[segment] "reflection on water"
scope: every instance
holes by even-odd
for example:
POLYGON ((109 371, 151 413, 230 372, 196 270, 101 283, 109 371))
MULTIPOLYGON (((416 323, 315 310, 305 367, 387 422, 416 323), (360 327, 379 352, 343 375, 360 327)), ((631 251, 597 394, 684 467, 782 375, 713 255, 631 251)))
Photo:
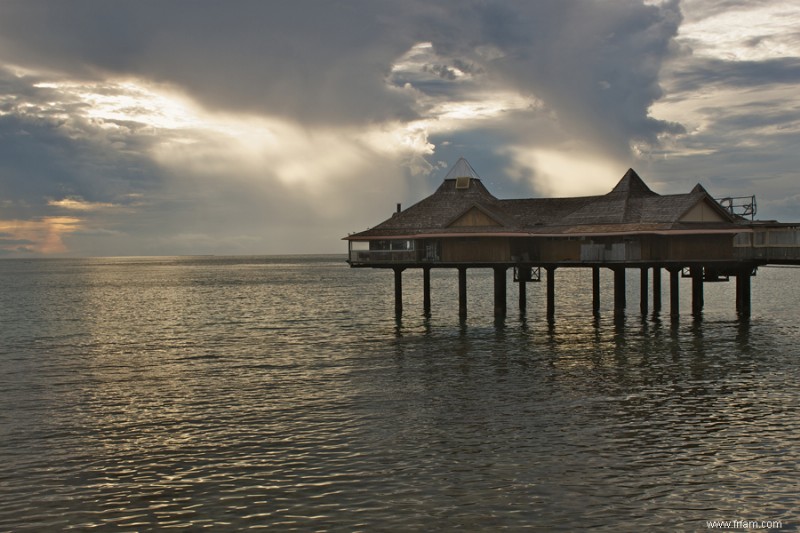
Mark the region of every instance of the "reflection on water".
MULTIPOLYGON (((753 284, 753 316, 748 322, 736 319, 731 286, 707 287, 703 320, 630 312, 619 321, 609 310, 610 280, 604 278, 601 317, 591 317, 591 274, 559 271, 556 319, 548 324, 542 308, 544 288, 530 284, 527 316, 519 317, 510 305, 507 319, 496 322, 493 316, 491 271, 470 271, 468 320, 458 321, 456 273, 433 271, 433 315, 422 317, 421 276, 405 276, 406 316, 394 320, 391 272, 349 270, 338 258, 260 258, 0 261, 0 530, 203 528, 230 530, 261 526, 282 530, 335 529, 343 530, 498 529, 705 530, 705 520, 782 520, 785 529, 797 529, 800 389, 798 385, 798 270, 762 269, 753 284)), ((637 302, 638 286, 632 277, 628 302, 637 302)))

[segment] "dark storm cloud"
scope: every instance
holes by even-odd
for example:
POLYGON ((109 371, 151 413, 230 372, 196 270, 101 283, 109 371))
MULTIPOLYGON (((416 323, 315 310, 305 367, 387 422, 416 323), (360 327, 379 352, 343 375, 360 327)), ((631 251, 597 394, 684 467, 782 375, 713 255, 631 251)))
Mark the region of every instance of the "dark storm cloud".
POLYGON ((681 19, 675 2, 659 7, 642 5, 639 1, 596 2, 589 0, 566 0, 535 2, 391 2, 356 0, 346 2, 302 1, 255 2, 174 1, 157 3, 88 1, 50 2, 28 1, 6 4, 0 26, 8 60, 37 64, 50 69, 90 74, 97 71, 137 75, 174 83, 212 107, 253 111, 291 117, 306 123, 357 122, 414 117, 414 104, 400 91, 387 91, 386 80, 392 62, 417 42, 428 41, 451 63, 427 66, 444 79, 455 79, 453 68, 486 72, 522 91, 542 97, 576 129, 623 147, 631 136, 648 139, 670 126, 646 116, 648 106, 661 95, 657 74, 681 19), (481 55, 481 50, 500 52, 501 57, 481 55))
POLYGON ((471 9, 452 10, 459 16, 443 13, 441 19, 427 22, 426 28, 438 53, 470 62, 481 62, 489 77, 500 79, 521 92, 534 94, 557 112, 563 123, 573 135, 587 137, 618 154, 626 154, 632 139, 654 142, 658 133, 680 131, 680 126, 648 117, 649 106, 662 95, 658 77, 661 64, 670 54, 671 39, 676 35, 681 16, 676 2, 668 2, 660 7, 644 5, 636 1, 598 2, 579 0, 541 2, 484 2, 471 4, 471 9))
POLYGON ((387 117, 411 117, 407 100, 400 93, 386 93, 384 81, 392 60, 413 44, 413 36, 396 31, 393 21, 406 8, 398 3, 367 1, 338 2, 316 1, 246 1, 228 2, 187 0, 152 3, 133 1, 110 2, 102 1, 46 2, 25 0, 0 6, 0 32, 7 61, 38 65, 56 71, 78 73, 83 76, 112 74, 138 76, 177 84, 210 107, 287 116, 310 123, 381 120, 387 117))

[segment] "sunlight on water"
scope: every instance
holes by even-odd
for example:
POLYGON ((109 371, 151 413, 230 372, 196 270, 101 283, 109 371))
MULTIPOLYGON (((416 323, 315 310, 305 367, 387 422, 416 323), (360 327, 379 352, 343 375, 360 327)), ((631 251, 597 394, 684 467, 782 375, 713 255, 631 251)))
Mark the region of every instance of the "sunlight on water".
MULTIPOLYGON (((0 261, 0 530, 29 531, 76 529, 164 529, 391 530, 597 529, 611 531, 706 530, 705 520, 782 520, 784 529, 796 530, 800 523, 797 475, 800 445, 799 327, 800 269, 761 269, 753 282, 752 319, 739 321, 733 308, 733 284, 707 284, 703 319, 638 313, 638 273, 629 273, 627 315, 616 322, 611 311, 611 277, 602 274, 602 316, 592 317, 590 271, 557 271, 556 321, 545 320, 543 284, 528 284, 528 315, 521 318, 515 308, 517 285, 508 283, 509 316, 498 322, 493 317, 491 271, 469 271, 469 317, 462 323, 457 318, 457 278, 454 271, 432 271, 433 316, 422 317, 421 274, 404 273, 405 316, 395 321, 391 271, 350 270, 340 257, 239 257, 0 261)), ((690 307, 689 283, 683 282, 682 310, 690 307)))

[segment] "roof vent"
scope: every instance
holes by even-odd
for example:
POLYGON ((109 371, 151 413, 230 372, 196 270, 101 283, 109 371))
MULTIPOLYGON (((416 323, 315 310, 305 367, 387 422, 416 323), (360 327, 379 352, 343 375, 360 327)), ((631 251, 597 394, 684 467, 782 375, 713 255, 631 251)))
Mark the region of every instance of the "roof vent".
POLYGON ((456 189, 468 189, 470 184, 470 179, 472 179, 468 176, 460 176, 456 178, 456 189))

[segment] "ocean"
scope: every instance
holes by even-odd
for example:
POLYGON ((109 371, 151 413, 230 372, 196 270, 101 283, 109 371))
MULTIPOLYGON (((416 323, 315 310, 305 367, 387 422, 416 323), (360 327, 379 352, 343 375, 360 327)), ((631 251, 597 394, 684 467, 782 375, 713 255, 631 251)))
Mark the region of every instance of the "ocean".
POLYGON ((0 260, 0 531, 274 530, 279 531, 577 531, 707 531, 715 520, 794 532, 800 525, 800 268, 760 268, 752 284, 753 309, 749 321, 735 315, 734 282, 706 284, 703 317, 691 317, 690 282, 681 280, 681 317, 671 320, 665 281, 662 314, 639 314, 637 272, 629 272, 627 314, 615 320, 611 272, 603 272, 600 317, 591 313, 591 270, 557 270, 555 320, 546 321, 544 284, 528 283, 528 312, 523 318, 516 309, 516 284, 508 282, 508 315, 494 318, 492 270, 468 271, 468 319, 458 320, 456 270, 432 271, 432 316, 422 314, 422 274, 409 269, 404 274, 404 316, 395 319, 392 270, 350 269, 341 255, 262 257, 184 257, 0 260))

